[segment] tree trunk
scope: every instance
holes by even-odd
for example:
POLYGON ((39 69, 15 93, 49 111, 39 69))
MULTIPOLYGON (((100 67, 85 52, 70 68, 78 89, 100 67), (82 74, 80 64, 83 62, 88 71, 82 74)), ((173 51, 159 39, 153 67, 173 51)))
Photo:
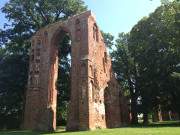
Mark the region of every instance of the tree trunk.
POLYGON ((132 96, 131 101, 131 118, 132 116, 131 120, 131 124, 138 124, 137 110, 137 107, 136 100, 135 96, 132 96))
POLYGON ((149 123, 148 118, 148 114, 149 113, 145 112, 143 114, 143 124, 147 125, 149 123))
POLYGON ((130 91, 131 99, 131 124, 138 124, 137 109, 137 104, 136 101, 137 103, 136 92, 134 92, 133 84, 132 84, 130 76, 128 79, 128 83, 130 91))
POLYGON ((178 112, 178 119, 176 120, 180 120, 180 112, 178 112))
POLYGON ((161 109, 161 105, 159 105, 158 110, 158 115, 160 123, 162 121, 163 121, 162 113, 161 109))

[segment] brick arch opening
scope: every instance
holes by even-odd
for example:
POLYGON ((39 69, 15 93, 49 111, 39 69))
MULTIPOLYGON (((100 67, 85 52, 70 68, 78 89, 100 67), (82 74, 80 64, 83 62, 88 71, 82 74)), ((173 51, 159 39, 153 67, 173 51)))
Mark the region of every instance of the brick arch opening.
MULTIPOLYGON (((54 93, 53 92, 53 91, 57 91, 56 94, 57 92, 56 115, 56 126, 66 126, 67 119, 64 119, 65 117, 67 118, 67 114, 68 106, 70 98, 71 82, 71 77, 70 79, 71 73, 70 75, 71 61, 71 46, 72 44, 71 35, 67 29, 62 27, 60 27, 55 33, 53 36, 51 46, 51 50, 50 54, 52 58, 51 62, 51 78, 55 78, 51 80, 52 86, 49 86, 52 88, 50 93, 54 93)), ((53 97, 53 96, 54 95, 50 94, 49 95, 53 97)), ((54 101, 50 101, 51 104, 54 101)))

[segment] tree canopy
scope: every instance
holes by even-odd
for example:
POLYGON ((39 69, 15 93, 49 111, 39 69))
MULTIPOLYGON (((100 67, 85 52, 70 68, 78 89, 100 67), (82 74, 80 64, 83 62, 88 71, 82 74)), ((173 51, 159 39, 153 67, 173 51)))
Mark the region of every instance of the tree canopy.
POLYGON ((144 114, 144 122, 147 123, 147 119, 148 113, 152 112, 153 110, 157 108, 160 103, 165 109, 170 108, 172 110, 176 108, 176 111, 179 112, 177 105, 178 101, 177 99, 179 91, 178 84, 178 78, 180 58, 180 47, 179 45, 180 41, 179 37, 180 31, 180 15, 179 17, 180 9, 180 5, 177 1, 166 5, 163 5, 156 9, 156 11, 149 16, 144 18, 138 22, 138 24, 134 26, 129 34, 121 34, 116 42, 116 46, 117 50, 113 52, 114 68, 118 76, 117 76, 123 84, 127 85, 130 92, 131 104, 135 104, 130 108, 133 112, 133 106, 136 105, 136 111, 144 114), (137 92, 135 95, 130 91, 137 92), (134 95, 135 97, 134 102, 132 96, 134 95), (138 99, 140 99, 139 105, 138 103, 138 99), (177 106, 173 108, 172 106, 177 106), (175 79, 174 77, 178 77, 175 79))

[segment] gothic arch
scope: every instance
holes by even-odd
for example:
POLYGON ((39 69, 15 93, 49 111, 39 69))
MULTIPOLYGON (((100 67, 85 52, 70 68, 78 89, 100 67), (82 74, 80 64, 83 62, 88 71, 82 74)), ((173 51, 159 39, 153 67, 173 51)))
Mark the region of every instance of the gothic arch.
MULTIPOLYGON (((32 43, 30 55, 29 77, 28 82, 28 87, 26 95, 26 100, 24 120, 24 128, 29 129, 47 131, 52 131, 56 130, 56 105, 57 93, 55 84, 57 79, 58 51, 56 46, 59 36, 63 36, 64 33, 69 33, 72 42, 71 51, 71 57, 72 55, 71 64, 71 92, 69 109, 68 113, 67 130, 86 130, 98 128, 106 128, 106 119, 104 114, 102 118, 102 112, 105 112, 104 107, 104 100, 100 99, 97 103, 102 107, 96 108, 94 101, 92 96, 95 92, 97 97, 101 95, 99 91, 104 92, 105 87, 107 87, 110 81, 116 82, 111 69, 111 59, 107 55, 106 62, 103 66, 102 60, 104 57, 104 52, 106 52, 106 48, 104 43, 103 38, 96 24, 95 18, 90 10, 81 14, 73 16, 66 21, 62 22, 58 22, 47 26, 39 30, 32 38, 32 43), (103 72, 104 68, 104 65, 107 72, 103 72), (92 86, 88 85, 93 82, 92 86), (93 111, 97 109, 96 113, 93 111)), ((111 104, 114 112, 113 120, 116 120, 116 123, 120 123, 117 118, 119 117, 119 96, 117 96, 120 91, 112 87, 112 92, 110 91, 111 96, 113 96, 113 103, 116 102, 116 104, 111 104)), ((113 83, 116 85, 118 83, 113 83)))

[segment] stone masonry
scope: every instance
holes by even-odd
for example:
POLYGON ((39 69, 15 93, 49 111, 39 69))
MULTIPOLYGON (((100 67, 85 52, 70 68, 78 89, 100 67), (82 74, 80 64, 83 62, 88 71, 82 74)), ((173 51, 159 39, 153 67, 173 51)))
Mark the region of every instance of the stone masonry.
POLYGON ((71 71, 71 97, 68 114, 67 130, 92 130, 98 128, 108 128, 119 127, 129 122, 129 114, 127 101, 123 95, 112 71, 111 60, 107 53, 103 38, 91 10, 78 15, 73 16, 66 21, 51 24, 39 30, 32 38, 31 42, 30 61, 28 85, 26 96, 26 100, 24 120, 24 128, 28 129, 46 131, 54 131, 56 128, 56 107, 57 97, 56 82, 58 74, 58 53, 57 44, 60 39, 58 38, 64 36, 64 33, 69 33, 72 42, 71 55, 72 58, 71 63, 72 66, 71 71))

